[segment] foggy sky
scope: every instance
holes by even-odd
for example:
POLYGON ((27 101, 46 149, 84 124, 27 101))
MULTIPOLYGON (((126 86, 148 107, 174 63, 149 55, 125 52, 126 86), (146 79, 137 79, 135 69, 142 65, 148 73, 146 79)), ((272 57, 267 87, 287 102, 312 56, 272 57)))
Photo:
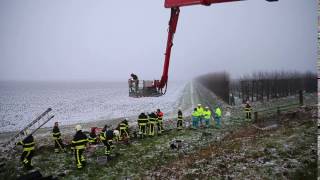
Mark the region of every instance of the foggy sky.
MULTIPOLYGON (((94 0, 0 0, 0 80, 42 80, 64 81, 75 80, 102 81, 113 81, 126 80, 131 72, 138 74, 141 79, 156 79, 161 78, 170 9, 163 8, 164 0, 140 0, 136 1, 94 0)), ((217 4, 208 7, 202 6, 193 6, 181 8, 180 17, 172 51, 171 61, 169 73, 169 80, 185 80, 207 72, 226 70, 234 77, 244 74, 261 70, 296 70, 303 71, 307 70, 316 71, 317 44, 317 0, 280 0, 272 3, 261 0, 248 0, 248 1, 217 4)))

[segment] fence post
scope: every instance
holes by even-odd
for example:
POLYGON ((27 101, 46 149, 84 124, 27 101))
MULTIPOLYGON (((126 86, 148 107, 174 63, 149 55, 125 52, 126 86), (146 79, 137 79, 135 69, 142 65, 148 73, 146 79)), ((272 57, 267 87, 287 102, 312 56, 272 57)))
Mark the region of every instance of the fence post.
POLYGON ((303 106, 303 94, 302 90, 299 90, 299 102, 300 106, 303 106))
POLYGON ((257 123, 258 121, 258 112, 256 110, 254 113, 254 122, 257 123))

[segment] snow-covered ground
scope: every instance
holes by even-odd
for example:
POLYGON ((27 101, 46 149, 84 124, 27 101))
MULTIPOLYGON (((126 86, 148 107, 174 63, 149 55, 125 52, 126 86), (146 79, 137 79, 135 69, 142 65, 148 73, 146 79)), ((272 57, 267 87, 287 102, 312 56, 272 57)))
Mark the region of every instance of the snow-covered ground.
POLYGON ((186 84, 181 82, 169 82, 167 94, 161 97, 133 98, 128 97, 128 91, 126 82, 122 83, 104 83, 100 82, 80 83, 36 83, 0 82, 0 132, 19 130, 44 111, 49 107, 53 108, 54 119, 45 126, 52 126, 54 121, 58 121, 65 125, 70 124, 112 119, 113 118, 136 116, 141 112, 151 112, 158 108, 165 112, 169 112, 176 111, 179 105, 179 100, 183 95, 186 84))

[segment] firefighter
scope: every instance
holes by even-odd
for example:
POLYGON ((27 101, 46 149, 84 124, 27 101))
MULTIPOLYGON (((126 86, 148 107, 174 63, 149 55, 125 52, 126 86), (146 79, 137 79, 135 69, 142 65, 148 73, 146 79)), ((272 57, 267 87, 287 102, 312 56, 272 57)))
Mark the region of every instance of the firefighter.
POLYGON ((148 117, 149 123, 149 136, 154 136, 155 134, 155 126, 157 122, 157 117, 155 113, 153 112, 149 114, 149 119, 148 117))
POLYGON ((59 125, 58 122, 55 122, 54 125, 52 132, 53 137, 55 145, 55 150, 54 148, 55 153, 58 153, 59 151, 60 150, 64 152, 66 151, 65 148, 64 144, 63 143, 61 138, 61 134, 59 129, 59 125))
POLYGON ((212 114, 208 106, 206 106, 204 111, 203 111, 205 123, 206 127, 208 128, 210 125, 211 116, 212 114))
POLYGON ((119 127, 120 137, 119 139, 122 140, 124 137, 125 139, 129 138, 128 129, 129 129, 128 120, 126 117, 125 120, 124 120, 120 123, 118 127, 119 127))
POLYGON ((156 116, 157 116, 157 120, 158 134, 160 134, 164 131, 163 124, 163 114, 164 116, 163 112, 160 111, 160 109, 157 109, 156 116))
POLYGON ((200 122, 200 126, 204 125, 203 124, 204 116, 203 111, 204 113, 204 110, 201 104, 199 104, 197 105, 198 117, 198 122, 200 122))
POLYGON ((75 130, 76 130, 76 134, 75 134, 73 139, 72 142, 72 147, 74 148, 74 152, 77 168, 78 169, 82 169, 86 164, 85 158, 84 156, 84 152, 86 148, 86 144, 88 143, 88 139, 86 135, 82 132, 82 128, 81 125, 76 125, 75 130))
POLYGON ((139 81, 138 76, 133 73, 131 73, 131 76, 133 80, 132 82, 136 83, 135 84, 135 92, 138 92, 139 85, 139 81))
POLYGON ((106 124, 105 126, 101 134, 100 133, 100 138, 103 143, 104 143, 105 147, 105 155, 106 155, 108 160, 112 159, 111 158, 111 149, 113 145, 113 142, 114 134, 113 130, 109 129, 109 128, 106 124))
POLYGON ((220 122, 221 122, 222 112, 219 106, 217 106, 217 108, 215 110, 215 115, 216 127, 219 128, 221 127, 220 122))
POLYGON ((141 113, 138 118, 139 133, 141 137, 143 137, 147 135, 147 129, 148 117, 144 114, 146 113, 141 113))
POLYGON ((180 107, 178 110, 178 112, 177 125, 177 129, 180 130, 183 128, 183 115, 180 107))
POLYGON ((35 143, 34 140, 32 133, 31 135, 27 129, 24 133, 25 137, 26 135, 27 137, 21 141, 15 144, 23 146, 23 152, 20 159, 21 160, 24 167, 28 170, 29 170, 33 169, 32 162, 32 158, 34 154, 35 143))
POLYGON ((252 108, 249 102, 250 101, 247 101, 244 109, 246 114, 246 118, 247 120, 251 119, 251 114, 252 108))
POLYGON ((95 145, 98 143, 97 134, 96 136, 96 131, 97 127, 93 127, 92 126, 91 131, 89 135, 89 143, 95 145))
POLYGON ((192 127, 196 129, 197 127, 198 129, 199 123, 199 113, 197 109, 198 108, 194 108, 194 110, 192 114, 192 127))

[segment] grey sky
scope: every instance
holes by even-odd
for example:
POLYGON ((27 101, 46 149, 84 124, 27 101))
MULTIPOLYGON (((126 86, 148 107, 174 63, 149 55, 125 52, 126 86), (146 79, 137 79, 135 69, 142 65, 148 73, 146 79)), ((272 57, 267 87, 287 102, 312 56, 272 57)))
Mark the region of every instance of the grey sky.
MULTIPOLYGON (((100 81, 117 80, 126 80, 131 72, 137 73, 141 79, 150 79, 161 78, 170 9, 165 9, 163 5, 164 0, 117 1, 113 0, 0 0, 0 80, 96 80, 100 81)), ((169 75, 169 79, 174 80, 187 79, 206 72, 226 70, 231 73, 233 77, 260 70, 309 70, 316 71, 317 37, 317 0, 279 0, 279 2, 269 3, 263 0, 248 0, 248 1, 218 4, 209 7, 201 6, 193 6, 181 8, 180 17, 173 47, 169 75)))

